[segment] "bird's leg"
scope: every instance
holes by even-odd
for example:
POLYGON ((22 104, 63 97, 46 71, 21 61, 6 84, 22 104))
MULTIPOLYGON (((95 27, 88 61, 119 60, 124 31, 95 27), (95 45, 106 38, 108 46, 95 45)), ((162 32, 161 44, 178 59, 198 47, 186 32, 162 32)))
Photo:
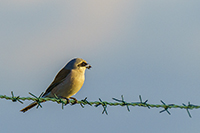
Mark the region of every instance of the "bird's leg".
POLYGON ((69 98, 74 100, 75 101, 71 104, 73 105, 78 103, 78 100, 76 98, 72 97, 69 98))
POLYGON ((57 98, 61 98, 66 100, 67 102, 65 105, 69 104, 70 100, 69 102, 69 98, 64 97, 60 96, 57 98))

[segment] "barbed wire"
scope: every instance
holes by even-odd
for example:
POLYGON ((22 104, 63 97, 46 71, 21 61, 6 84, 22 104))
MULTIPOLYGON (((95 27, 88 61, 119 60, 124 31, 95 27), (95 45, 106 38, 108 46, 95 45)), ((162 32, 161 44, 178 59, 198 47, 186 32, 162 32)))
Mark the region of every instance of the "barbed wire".
POLYGON ((101 105, 103 108, 102 114, 104 114, 104 113, 108 115, 107 108, 107 106, 126 106, 126 108, 130 113, 130 109, 129 106, 132 106, 147 107, 148 109, 153 108, 162 108, 164 109, 160 111, 160 113, 165 112, 166 112, 170 115, 169 109, 173 108, 177 108, 184 109, 186 110, 190 118, 192 117, 189 111, 190 110, 195 109, 199 109, 200 107, 199 105, 194 105, 189 102, 188 103, 187 105, 183 103, 182 105, 171 104, 167 104, 163 101, 161 100, 159 101, 163 104, 151 104, 147 103, 148 101, 149 100, 145 100, 144 103, 140 94, 139 97, 139 102, 126 102, 123 95, 121 95, 121 99, 113 98, 112 99, 117 102, 113 102, 101 101, 103 100, 99 98, 99 101, 90 102, 87 100, 87 96, 85 99, 78 101, 73 100, 75 99, 69 100, 63 99, 56 96, 55 97, 57 98, 43 98, 41 97, 43 93, 38 97, 33 94, 29 92, 30 95, 34 97, 26 97, 14 96, 14 94, 12 90, 11 93, 11 97, 4 95, 0 95, 1 100, 2 99, 11 100, 14 102, 19 102, 22 104, 24 103, 21 101, 30 100, 37 102, 38 104, 37 108, 40 107, 42 108, 42 105, 39 103, 46 101, 50 101, 60 103, 62 103, 62 109, 64 109, 64 105, 71 103, 72 105, 76 104, 80 104, 83 109, 85 104, 92 106, 93 104, 96 108, 97 107, 101 105))

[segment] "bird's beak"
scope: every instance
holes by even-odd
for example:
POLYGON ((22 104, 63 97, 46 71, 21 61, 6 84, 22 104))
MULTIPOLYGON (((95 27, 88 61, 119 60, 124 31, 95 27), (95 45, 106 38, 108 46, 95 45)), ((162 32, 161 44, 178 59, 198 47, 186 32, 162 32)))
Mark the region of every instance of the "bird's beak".
POLYGON ((88 69, 92 68, 91 67, 91 65, 87 64, 85 67, 88 69))

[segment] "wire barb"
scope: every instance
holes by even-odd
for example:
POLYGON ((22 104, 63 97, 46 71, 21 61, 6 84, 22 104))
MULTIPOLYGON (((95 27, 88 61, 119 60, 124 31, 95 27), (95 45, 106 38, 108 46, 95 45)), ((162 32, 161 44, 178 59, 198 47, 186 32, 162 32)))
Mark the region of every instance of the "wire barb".
POLYGON ((96 103, 95 107, 99 107, 97 106, 102 105, 103 109, 102 114, 106 113, 104 114, 108 115, 108 113, 106 109, 107 107, 107 102, 103 102, 99 97, 99 101, 101 102, 96 103))
POLYGON ((81 100, 80 104, 83 109, 84 107, 84 105, 87 104, 91 106, 93 105, 91 103, 87 101, 87 97, 84 98, 86 99, 81 100))
POLYGON ((191 105, 189 101, 187 106, 183 103, 183 107, 184 105, 186 108, 186 110, 190 118, 192 118, 192 117, 189 111, 190 107, 194 106, 196 105, 191 105))
POLYGON ((38 104, 36 108, 41 107, 42 109, 42 105, 40 103, 43 101, 39 99, 42 97, 43 93, 44 92, 41 93, 39 97, 38 97, 33 94, 29 92, 29 94, 36 98, 35 100, 37 103, 38 104))
POLYGON ((54 95, 57 100, 58 105, 60 102, 61 104, 62 109, 64 109, 64 105, 67 105, 68 103, 68 99, 66 103, 60 98, 56 96, 58 95, 55 94, 54 95))
POLYGON ((166 105, 162 100, 160 100, 164 106, 164 108, 163 106, 164 110, 161 110, 160 113, 161 113, 165 111, 170 115, 171 115, 169 111, 168 112, 168 107, 169 109, 170 105, 166 105))
POLYGON ((15 97, 13 91, 11 91, 12 99, 13 102, 16 102, 17 101, 21 103, 22 105, 23 103, 19 98, 20 96, 15 97))
POLYGON ((122 100, 117 99, 115 98, 111 98, 114 100, 122 103, 122 106, 126 106, 128 111, 130 112, 129 105, 128 103, 124 101, 124 98, 122 94, 121 96, 122 100))
POLYGON ((144 104, 144 107, 148 107, 148 109, 150 109, 149 105, 147 103, 148 100, 145 100, 145 102, 142 102, 142 98, 140 94, 139 96, 140 102, 143 106, 144 104))

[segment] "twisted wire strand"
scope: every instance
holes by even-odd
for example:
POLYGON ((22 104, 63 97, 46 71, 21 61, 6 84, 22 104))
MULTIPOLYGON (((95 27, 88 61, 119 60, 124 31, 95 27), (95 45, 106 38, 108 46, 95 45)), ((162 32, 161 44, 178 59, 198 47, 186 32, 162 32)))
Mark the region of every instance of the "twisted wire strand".
MULTIPOLYGON (((144 102, 142 102, 142 99, 140 94, 139 97, 140 102, 126 102, 124 99, 123 95, 121 95, 121 99, 113 98, 112 99, 118 102, 113 102, 101 101, 103 100, 99 98, 99 101, 90 102, 87 100, 87 96, 85 99, 78 101, 77 100, 77 104, 80 104, 84 109, 84 105, 88 105, 92 106, 93 105, 96 107, 101 106, 103 107, 103 111, 102 114, 108 114, 107 109, 108 106, 124 106, 126 107, 128 111, 130 111, 129 106, 134 106, 151 108, 162 108, 164 109, 160 111, 160 113, 165 112, 166 112, 170 115, 169 109, 174 108, 186 109, 187 112, 190 118, 191 118, 191 114, 190 114, 189 110, 195 109, 199 109, 200 107, 199 105, 194 105, 189 102, 188 103, 187 105, 183 103, 182 105, 171 104, 167 104, 161 100, 160 102, 163 104, 151 104, 147 103, 148 99, 144 102)), ((74 99, 68 101, 57 97, 55 98, 41 98, 42 93, 39 97, 38 97, 31 93, 29 93, 29 94, 34 97, 26 97, 14 96, 14 94, 11 90, 11 95, 13 96, 0 95, 1 100, 2 99, 11 100, 14 102, 18 102, 17 101, 23 104, 22 100, 23 101, 28 100, 36 101, 40 107, 42 107, 40 103, 46 101, 50 101, 60 103, 62 103, 62 108, 63 110, 63 105, 66 105, 67 103, 68 102, 72 104, 73 105, 75 101, 74 99)))

